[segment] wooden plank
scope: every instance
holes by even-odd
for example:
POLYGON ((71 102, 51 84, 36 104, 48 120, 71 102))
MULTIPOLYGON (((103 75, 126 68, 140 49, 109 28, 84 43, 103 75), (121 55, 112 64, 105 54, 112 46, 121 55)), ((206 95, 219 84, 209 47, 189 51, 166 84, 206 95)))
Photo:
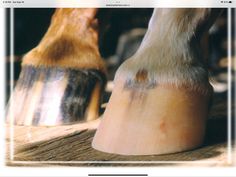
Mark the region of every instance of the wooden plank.
MULTIPOLYGON (((95 130, 76 130, 68 131, 72 129, 65 126, 57 127, 57 132, 68 132, 58 137, 54 136, 52 139, 43 140, 39 137, 39 141, 29 142, 24 144, 16 142, 15 151, 15 161, 25 161, 29 162, 29 164, 24 164, 30 166, 30 161, 49 161, 48 166, 52 162, 58 165, 63 165, 78 166, 85 165, 88 163, 82 164, 76 162, 68 163, 70 161, 136 161, 140 161, 140 163, 135 165, 145 165, 141 161, 148 161, 149 163, 152 161, 219 161, 219 163, 214 163, 210 165, 227 165, 227 157, 226 144, 225 140, 221 139, 214 140, 213 134, 216 132, 208 132, 206 141, 208 142, 201 147, 195 150, 173 154, 164 155, 140 156, 125 156, 110 154, 105 153, 94 150, 91 146, 91 142, 95 132, 95 130), (57 161, 67 161, 66 165, 63 162, 55 163, 57 161)), ((49 130, 46 131, 42 128, 38 127, 38 131, 42 130, 42 135, 44 132, 50 133, 50 129, 55 132, 55 128, 46 128, 49 130)), ((94 163, 95 166, 104 165, 100 163, 94 163)), ((129 164, 122 163, 118 165, 133 165, 129 164)), ((219 129, 216 126, 214 130, 219 129)), ((16 133, 18 127, 16 125, 16 133)), ((104 164, 107 165, 113 165, 111 164, 104 164)), ((153 164, 147 164, 150 165, 155 165, 153 164)), ((216 123, 219 125, 219 122, 216 123)), ((31 165, 32 165, 36 162, 34 162, 31 165)))
MULTIPOLYGON (((203 146, 190 151, 172 154, 162 155, 138 156, 125 156, 105 153, 94 150, 91 146, 91 142, 93 138, 96 128, 99 124, 99 120, 89 124, 83 123, 72 125, 52 127, 48 127, 14 126, 14 161, 10 161, 9 158, 10 132, 9 134, 10 127, 6 124, 6 139, 7 153, 6 157, 7 161, 7 165, 14 166, 48 166, 52 165, 75 166, 158 166, 162 165, 189 166, 230 166, 227 162, 227 106, 225 97, 215 98, 213 105, 212 110, 207 123, 207 128, 205 142, 203 146), (184 161, 184 163, 172 163, 172 161, 184 161), (159 164, 155 162, 159 160, 159 164)), ((235 157, 235 148, 234 146, 233 151, 235 157)))

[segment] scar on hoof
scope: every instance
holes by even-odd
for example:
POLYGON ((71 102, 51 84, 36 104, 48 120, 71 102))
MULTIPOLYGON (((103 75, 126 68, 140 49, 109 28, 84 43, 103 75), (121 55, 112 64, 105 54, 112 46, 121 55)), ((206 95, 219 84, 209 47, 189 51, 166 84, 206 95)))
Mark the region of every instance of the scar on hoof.
POLYGON ((148 74, 147 70, 143 69, 140 70, 136 73, 135 80, 137 83, 144 83, 148 81, 148 74))
POLYGON ((141 90, 152 89, 156 87, 157 83, 156 84, 156 79, 149 76, 149 74, 147 70, 145 69, 141 69, 136 73, 135 78, 131 78, 127 79, 127 80, 124 85, 124 89, 136 89, 141 90))

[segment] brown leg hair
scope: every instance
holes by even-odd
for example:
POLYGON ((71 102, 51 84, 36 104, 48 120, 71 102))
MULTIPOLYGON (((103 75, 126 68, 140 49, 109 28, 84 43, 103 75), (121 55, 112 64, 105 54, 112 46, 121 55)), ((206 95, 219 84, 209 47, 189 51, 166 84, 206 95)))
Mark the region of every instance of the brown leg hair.
POLYGON ((14 119, 15 124, 22 125, 54 125, 72 123, 79 121, 85 121, 97 119, 102 95, 106 81, 106 70, 105 65, 100 55, 98 45, 98 23, 95 17, 98 9, 57 9, 53 16, 48 30, 38 45, 24 56, 22 66, 21 74, 14 91, 9 102, 8 107, 7 121, 14 119))

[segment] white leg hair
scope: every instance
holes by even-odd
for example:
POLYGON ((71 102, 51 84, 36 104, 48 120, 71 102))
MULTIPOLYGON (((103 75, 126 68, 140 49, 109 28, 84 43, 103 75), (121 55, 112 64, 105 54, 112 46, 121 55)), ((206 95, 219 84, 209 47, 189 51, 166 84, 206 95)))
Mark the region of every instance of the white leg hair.
POLYGON ((182 86, 186 86, 191 89, 205 93, 209 88, 208 75, 207 69, 205 68, 203 58, 201 53, 199 39, 201 36, 203 30, 207 31, 205 21, 210 18, 212 18, 212 10, 208 9, 155 9, 151 18, 147 32, 136 54, 122 64, 116 74, 115 81, 119 78, 126 78, 126 87, 141 87, 139 88, 154 86, 157 84, 166 84, 178 87, 182 86), (145 71, 148 78, 148 84, 143 82, 138 84, 133 82, 139 72, 145 71))

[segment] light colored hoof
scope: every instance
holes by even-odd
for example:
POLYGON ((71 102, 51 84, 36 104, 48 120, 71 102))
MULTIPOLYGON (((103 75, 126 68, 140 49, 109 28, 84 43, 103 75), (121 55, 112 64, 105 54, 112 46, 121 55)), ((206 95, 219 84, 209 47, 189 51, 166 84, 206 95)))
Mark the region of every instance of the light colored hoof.
POLYGON ((201 145, 204 139, 204 135, 209 101, 211 93, 201 94, 186 88, 176 88, 170 85, 156 85, 151 88, 141 89, 130 89, 125 87, 124 81, 119 80, 116 84, 109 102, 92 143, 92 147, 100 151, 117 154, 128 155, 141 155, 162 154, 173 153, 193 149, 201 145))

